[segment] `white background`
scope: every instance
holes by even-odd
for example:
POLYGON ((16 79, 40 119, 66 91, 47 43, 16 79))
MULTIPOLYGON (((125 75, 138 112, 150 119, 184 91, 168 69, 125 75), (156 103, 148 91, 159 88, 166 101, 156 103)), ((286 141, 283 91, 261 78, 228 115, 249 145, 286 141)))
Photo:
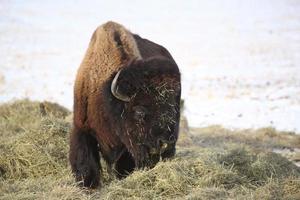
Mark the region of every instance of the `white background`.
POLYGON ((200 1, 166 0, 162 1, 158 0, 144 1, 139 0, 115 1, 76 1, 32 0, 20 1, 0 0, 0 102, 26 97, 36 100, 48 100, 57 102, 72 109, 73 98, 72 89, 76 71, 82 59, 92 33, 97 26, 109 20, 113 20, 122 24, 135 33, 165 46, 171 53, 177 62, 182 72, 183 90, 183 95, 186 105, 185 112, 191 126, 203 126, 218 124, 231 128, 255 128, 267 126, 273 126, 279 129, 300 132, 300 0, 256 0, 248 1, 238 0, 200 1))

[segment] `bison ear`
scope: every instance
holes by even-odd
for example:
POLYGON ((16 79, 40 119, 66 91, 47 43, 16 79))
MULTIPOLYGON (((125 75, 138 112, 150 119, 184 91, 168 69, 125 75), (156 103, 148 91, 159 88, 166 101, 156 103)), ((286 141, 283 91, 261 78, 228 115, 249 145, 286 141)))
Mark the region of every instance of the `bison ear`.
POLYGON ((129 102, 131 98, 128 96, 124 94, 123 94, 119 91, 118 80, 119 77, 122 71, 121 69, 120 71, 118 71, 113 80, 111 84, 111 92, 113 95, 115 97, 120 100, 125 102, 129 102))

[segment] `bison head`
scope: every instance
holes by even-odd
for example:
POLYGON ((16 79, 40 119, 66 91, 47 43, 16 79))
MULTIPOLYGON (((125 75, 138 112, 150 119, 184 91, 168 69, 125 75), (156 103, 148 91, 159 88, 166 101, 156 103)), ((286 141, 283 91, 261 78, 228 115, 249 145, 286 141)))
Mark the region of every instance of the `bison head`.
POLYGON ((113 125, 116 129, 118 135, 125 146, 132 156, 136 167, 149 167, 153 166, 162 158, 166 158, 174 155, 175 151, 175 145, 178 135, 178 131, 180 111, 180 95, 181 91, 180 78, 180 74, 177 65, 172 61, 162 58, 157 57, 146 60, 134 60, 125 66, 112 77, 111 86, 111 90, 112 98, 110 106, 112 107, 114 119, 113 125))

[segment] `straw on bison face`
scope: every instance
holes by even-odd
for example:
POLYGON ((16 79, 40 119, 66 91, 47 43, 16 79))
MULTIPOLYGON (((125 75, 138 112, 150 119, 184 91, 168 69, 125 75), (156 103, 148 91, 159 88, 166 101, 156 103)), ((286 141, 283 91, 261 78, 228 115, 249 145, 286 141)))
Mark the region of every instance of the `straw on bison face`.
POLYGON ((119 177, 123 177, 137 168, 152 167, 161 159, 172 157, 175 152, 175 146, 178 136, 178 132, 180 112, 180 95, 181 91, 180 74, 177 65, 167 50, 161 46, 131 33, 122 26, 113 22, 109 22, 97 28, 94 33, 83 61, 77 73, 74 90, 74 125, 70 140, 70 162, 77 181, 81 181, 85 187, 98 187, 101 169, 99 152, 108 165, 119 177))

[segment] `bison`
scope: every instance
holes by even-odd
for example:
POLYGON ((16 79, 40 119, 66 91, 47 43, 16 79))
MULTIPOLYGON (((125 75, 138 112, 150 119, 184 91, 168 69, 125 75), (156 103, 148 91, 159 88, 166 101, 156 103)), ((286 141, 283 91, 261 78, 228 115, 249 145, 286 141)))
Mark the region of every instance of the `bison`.
POLYGON ((159 161, 174 156, 179 127, 181 87, 180 74, 178 67, 171 55, 164 47, 130 32, 120 24, 113 22, 107 22, 96 29, 93 34, 86 53, 77 73, 74 89, 74 115, 73 128, 70 138, 70 148, 69 159, 74 176, 83 186, 94 188, 99 185, 101 172, 100 157, 106 161, 109 171, 115 173, 118 178, 124 177, 137 168, 152 167, 159 161))

